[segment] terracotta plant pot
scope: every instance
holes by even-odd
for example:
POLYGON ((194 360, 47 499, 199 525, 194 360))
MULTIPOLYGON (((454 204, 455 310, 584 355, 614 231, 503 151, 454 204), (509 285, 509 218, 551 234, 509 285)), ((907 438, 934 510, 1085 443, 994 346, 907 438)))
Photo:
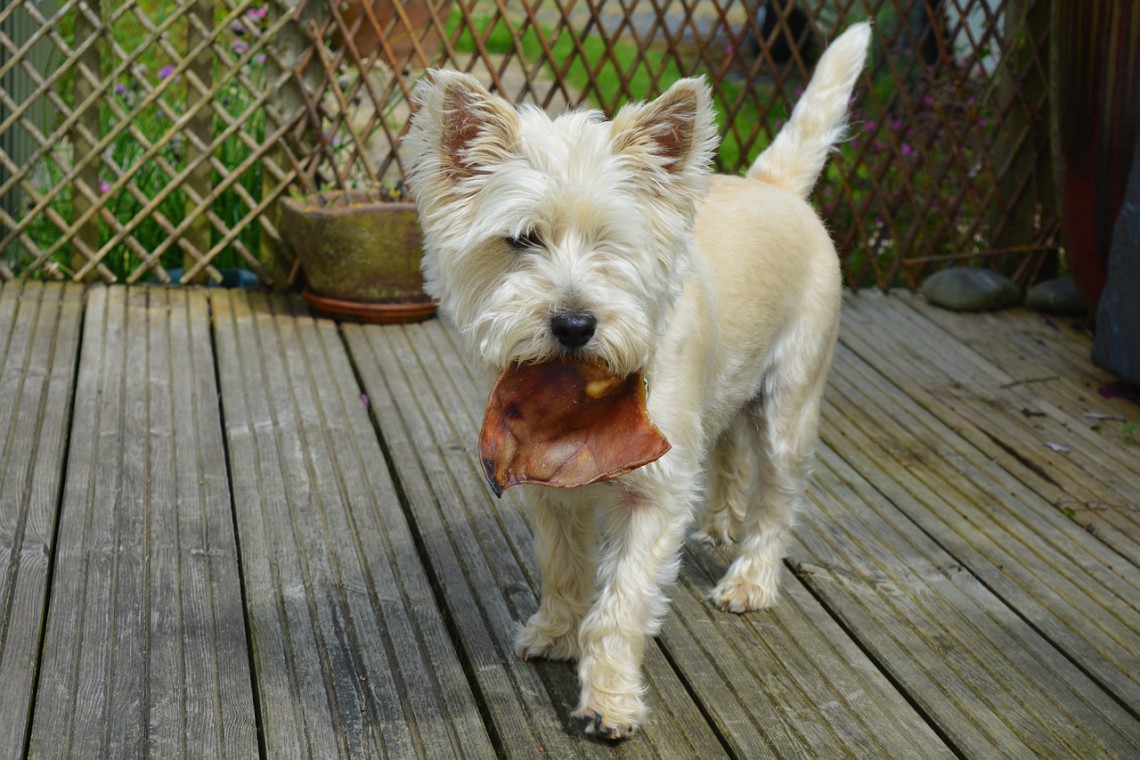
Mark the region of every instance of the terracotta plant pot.
POLYGON ((383 201, 378 195, 356 190, 282 199, 281 233, 300 261, 307 285, 304 295, 316 312, 333 318, 372 322, 408 322, 426 319, 435 313, 436 305, 422 290, 423 282, 419 264, 422 256, 420 227, 414 203, 383 201))

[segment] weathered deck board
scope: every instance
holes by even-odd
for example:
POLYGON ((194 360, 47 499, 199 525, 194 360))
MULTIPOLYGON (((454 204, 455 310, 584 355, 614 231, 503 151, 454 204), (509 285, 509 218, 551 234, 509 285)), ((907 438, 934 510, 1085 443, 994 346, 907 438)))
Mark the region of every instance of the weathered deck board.
POLYGON ((1068 652, 1072 658, 1111 685, 1120 698, 1135 707, 1140 696, 1136 678, 1140 663, 1140 572, 1130 564, 931 415, 900 391, 883 391, 866 365, 844 348, 838 354, 824 439, 960 563, 1068 652))
MULTIPOLYGON (((1099 436, 1098 445, 1119 454, 1120 470, 1132 482, 1140 482, 1140 449, 1124 440, 1123 430, 1126 424, 1140 422, 1140 406, 1134 400, 1112 394, 1120 379, 1091 363, 1091 340, 1057 320, 1022 309, 995 314, 985 313, 972 315, 949 312, 930 305, 910 294, 900 294, 899 299, 952 336, 955 341, 1014 378, 1014 383, 1023 386, 1064 414, 1069 425, 1079 426, 1099 436), (1053 351, 1054 344, 1063 350, 1053 351)), ((1117 517, 1131 518, 1127 528, 1134 536, 1140 528, 1140 511, 1132 509, 1117 517)), ((1140 505, 1140 495, 1132 493, 1132 505, 1140 505)), ((1027 412, 1039 416, 1041 410, 1031 409, 1027 412)))
MULTIPOLYGON (((831 386, 837 392, 835 424, 823 434, 845 458, 862 470, 926 532, 1103 685, 1136 714, 1140 706, 1140 569, 1071 518, 1039 490, 1040 477, 1017 478, 1026 468, 1011 473, 965 439, 983 436, 990 439, 1005 435, 1006 420, 999 414, 961 422, 946 404, 933 399, 925 389, 896 375, 901 392, 884 391, 883 374, 891 374, 884 365, 874 371, 867 362, 886 361, 858 337, 844 336, 865 355, 856 358, 852 351, 840 350, 831 386), (894 463, 890 468, 873 469, 871 463, 885 459, 894 463)), ((1028 442, 1011 436, 1008 440, 1023 447, 1028 442)), ((901 365, 889 366, 898 373, 905 370, 901 365)))
POLYGON ((42 627, 46 609, 50 558, 55 542, 56 511, 63 483, 63 468, 70 415, 75 358, 79 343, 82 302, 82 287, 10 282, 0 287, 0 685, 0 757, 16 757, 22 753, 31 712, 42 627))
POLYGON ((89 291, 55 566, 30 751, 33 756, 70 757, 169 755, 256 757, 257 744, 234 541, 204 297, 200 292, 120 287, 89 291))
POLYGON ((1071 326, 1073 318, 1047 316, 1024 309, 1013 309, 995 313, 956 313, 940 309, 911 294, 901 293, 897 297, 949 333, 959 342, 1016 379, 1019 384, 1033 384, 1033 390, 1044 395, 1060 409, 1076 419, 1085 419, 1090 430, 1098 431, 1116 444, 1124 445, 1121 429, 1126 421, 1135 422, 1140 410, 1136 402, 1120 396, 1102 395, 1102 390, 1110 390, 1120 383, 1120 379, 1091 362, 1091 337, 1071 326), (1089 412, 1126 418, 1102 420, 1083 416, 1089 412))
POLYGON ((1137 720, 1094 683, 1010 608, 909 521, 829 448, 824 447, 812 494, 823 519, 797 531, 804 545, 791 553, 801 575, 841 618, 848 629, 934 722, 960 753, 968 757, 1025 756, 1123 757, 1135 754, 1139 737, 1137 720))
POLYGON ((916 401, 1052 503, 1059 511, 1076 519, 1135 565, 1140 564, 1140 517, 1137 512, 1138 494, 1137 455, 1120 445, 1105 445, 1101 436, 1090 428, 1089 421, 1069 414, 1035 392, 1038 383, 1018 384, 1018 380, 956 341, 954 337, 899 299, 872 292, 846 298, 844 341, 883 377, 908 377, 908 391, 916 401), (1054 452, 1046 443, 1069 445, 1070 453, 1054 452), (886 330, 891 330, 889 344, 876 336, 886 330))
MULTIPOLYGON (((647 659, 648 678, 660 689, 675 680, 660 654, 665 654, 710 718, 729 751, 740 757, 823 756, 842 750, 895 757, 935 757, 941 742, 826 613, 789 575, 789 602, 758 620, 728 615, 712 610, 702 596, 714 582, 707 569, 710 564, 721 574, 726 566, 698 546, 690 549, 701 561, 688 566, 662 634, 664 653, 652 649, 647 659)), ((510 600, 500 600, 483 590, 488 606, 503 607, 470 634, 494 637, 509 676, 522 681, 533 666, 514 662, 512 642, 515 622, 524 620, 537 606, 537 575, 531 558, 530 529, 514 491, 497 502, 486 489, 471 442, 476 440, 486 393, 461 360, 450 331, 439 322, 404 328, 344 328, 369 393, 385 388, 400 402, 390 409, 377 409, 385 436, 401 425, 405 430, 388 445, 405 480, 426 478, 436 494, 423 493, 424 504, 452 503, 445 511, 448 532, 472 519, 462 506, 482 505, 490 520, 477 542, 490 554, 465 561, 461 571, 469 574, 473 563, 495 564, 494 556, 511 558, 487 570, 494 588, 519 587, 510 600), (436 471, 448 472, 447 486, 462 492, 442 495, 436 471), (420 408, 420 419, 406 413, 410 407, 420 408)), ((682 692, 682 701, 656 694, 645 741, 663 756, 697 756, 699 746, 684 747, 668 733, 678 729, 687 736, 703 719, 686 713, 688 700, 682 692)), ((566 726, 573 747, 578 727, 566 717, 574 705, 576 682, 572 668, 539 664, 561 682, 544 679, 556 703, 537 702, 535 722, 554 709, 566 726)), ((473 546, 458 553, 465 559, 481 550, 473 546)), ((441 585, 449 589, 458 585, 458 578, 441 585)), ((423 486, 404 482, 408 492, 423 486)))
POLYGON ((451 645, 335 324, 292 314, 284 299, 220 291, 213 296, 215 332, 239 534, 244 559, 246 594, 266 752, 269 757, 315 756, 488 757, 494 753, 458 656, 451 645))
POLYGON ((688 548, 679 586, 673 593, 672 609, 660 636, 663 646, 717 728, 726 736, 737 757, 825 757, 837 755, 902 758, 933 758, 952 755, 947 746, 813 596, 790 572, 783 577, 780 603, 773 610, 742 616, 729 615, 711 606, 705 596, 727 568, 727 562, 700 544, 688 548))
POLYGON ((729 559, 721 549, 690 544, 669 617, 647 660, 653 714, 644 734, 616 747, 586 740, 570 715, 578 696, 573 665, 521 662, 513 652, 514 627, 536 608, 538 583, 529 520, 515 489, 494 500, 473 452, 485 398, 446 324, 363 328, 310 319, 296 302, 255 293, 151 288, 81 288, 28 282, 0 288, 0 756, 90 756, 685 757, 1140 756, 1140 448, 1123 441, 1123 424, 1140 418, 1136 402, 1097 393, 1117 381, 1088 361, 1088 339, 1071 325, 1022 312, 955 316, 906 295, 850 295, 824 413, 820 458, 775 610, 738 617, 717 612, 703 597, 729 559), (1069 443, 1068 455, 1051 451, 1044 442, 1069 443))

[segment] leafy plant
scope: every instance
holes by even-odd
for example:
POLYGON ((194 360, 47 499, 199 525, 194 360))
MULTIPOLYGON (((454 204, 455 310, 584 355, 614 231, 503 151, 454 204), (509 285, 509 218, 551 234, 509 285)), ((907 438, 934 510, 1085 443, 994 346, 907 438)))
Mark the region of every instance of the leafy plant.
MULTIPOLYGON (((174 179, 199 161, 179 121, 185 114, 192 92, 167 51, 187 49, 188 21, 171 15, 181 10, 172 3, 145 0, 140 4, 156 28, 171 20, 163 32, 168 44, 145 44, 149 32, 121 1, 102 5, 116 55, 102 47, 104 92, 98 105, 99 139, 111 138, 90 165, 96 166, 93 191, 101 196, 102 210, 91 219, 97 230, 97 250, 109 249, 100 263, 121 280, 134 273, 143 259, 139 256, 164 248, 159 264, 168 271, 183 266, 183 250, 169 242, 171 229, 184 228, 187 217, 200 204, 174 179)), ((262 168, 256 161, 210 199, 211 188, 216 188, 249 157, 248 141, 259 145, 265 136, 265 110, 250 108, 266 81, 264 54, 248 56, 238 73, 232 61, 213 60, 212 81, 224 83, 212 102, 196 112, 209 126, 200 139, 209 144, 235 121, 243 121, 241 133, 233 132, 212 150, 209 185, 200 191, 215 222, 209 228, 207 243, 212 249, 223 242, 223 229, 242 228, 236 240, 223 247, 211 262, 217 269, 244 265, 234 242, 256 251, 261 228, 246 218, 262 196, 262 168)), ((40 250, 56 249, 47 268, 72 273, 75 263, 67 245, 60 245, 64 226, 73 220, 79 190, 66 184, 72 144, 44 158, 37 174, 42 194, 53 193, 49 213, 38 213, 28 226, 28 235, 40 250)), ((240 61, 259 34, 266 11, 255 6, 224 30, 222 40, 240 61)), ((75 46, 75 26, 71 17, 59 27, 60 36, 69 47, 75 46)), ((69 100, 74 96, 73 78, 59 87, 69 100)), ((231 9, 218 6, 216 22, 223 23, 231 9)))

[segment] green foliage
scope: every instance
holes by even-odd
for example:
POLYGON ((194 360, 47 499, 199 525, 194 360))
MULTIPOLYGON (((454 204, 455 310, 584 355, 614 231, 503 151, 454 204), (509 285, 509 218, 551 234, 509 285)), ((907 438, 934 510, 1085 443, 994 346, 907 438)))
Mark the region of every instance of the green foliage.
MULTIPOLYGON (((987 238, 992 208, 981 207, 969 188, 976 185, 992 138, 994 120, 980 82, 960 70, 928 70, 901 84, 892 71, 884 70, 874 80, 870 91, 850 120, 850 139, 838 147, 841 157, 828 164, 827 177, 816 192, 819 203, 833 230, 862 226, 868 242, 851 253, 847 263, 852 272, 871 265, 884 271, 916 249, 935 256, 950 256, 978 249, 987 238)), ((901 268, 890 285, 906 285, 901 268)))
MULTIPOLYGON (((101 263, 120 279, 128 277, 141 262, 137 249, 150 253, 165 245, 160 264, 167 270, 184 266, 182 249, 169 243, 169 228, 178 228, 199 204, 174 179, 200 160, 175 122, 188 113, 191 94, 184 77, 176 73, 175 62, 161 44, 140 47, 148 33, 135 15, 122 12, 124 2, 106 2, 101 6, 117 47, 132 63, 127 70, 117 74, 122 58, 102 47, 103 77, 107 84, 98 108, 100 139, 111 138, 100 154, 95 190, 104 200, 103 212, 96 215, 99 249, 111 246, 101 263), (115 227, 130 226, 128 233, 116 235, 115 227), (133 248, 125 242, 131 237, 139 244, 133 248), (157 88, 164 88, 158 97, 152 96, 157 88), (154 212, 142 214, 153 203, 154 212)), ((256 145, 265 137, 266 112, 250 106, 266 82, 264 55, 251 56, 238 76, 215 58, 211 77, 223 85, 211 103, 196 112, 209 126, 202 139, 211 142, 235 121, 244 123, 241 130, 256 145)), ((207 202, 209 213, 227 229, 244 225, 237 239, 250 251, 258 250, 260 227, 245 218, 262 195, 262 167, 256 161, 207 202)), ((72 185, 55 194, 48 213, 36 214, 27 231, 40 250, 56 247, 64 233, 60 225, 72 223, 79 191, 72 185)), ((214 147, 208 187, 199 188, 204 197, 249 157, 250 148, 236 131, 214 147)), ((235 22, 223 35, 235 57, 244 54, 255 37, 266 12, 252 7, 243 22, 235 22)), ((45 190, 66 184, 67 168, 49 155, 41 163, 38 182, 45 190)), ((160 26, 180 9, 175 4, 153 0, 140 3, 154 26, 160 26)), ((170 49, 187 50, 188 20, 180 18, 165 32, 170 49)), ((218 269, 245 265, 232 241, 211 262, 218 269)), ((68 245, 61 245, 52 256, 51 266, 70 273, 74 262, 68 245)), ((68 46, 74 45, 74 16, 58 28, 68 46)), ((74 97, 74 78, 63 82, 60 89, 69 105, 74 97)), ((212 247, 221 242, 223 232, 211 224, 208 243, 212 247)), ((216 10, 219 25, 230 10, 219 5, 216 10)))
MULTIPOLYGON (((613 112, 628 99, 626 91, 638 97, 648 93, 665 90, 684 75, 674 59, 651 47, 640 55, 636 45, 618 40, 607 53, 607 44, 598 35, 589 35, 575 42, 569 31, 563 29, 551 47, 548 59, 541 40, 551 40, 554 31, 543 27, 541 39, 532 24, 519 34, 520 23, 514 20, 510 25, 501 17, 496 18, 489 14, 478 14, 471 17, 471 26, 460 31, 454 46, 458 52, 473 53, 478 49, 478 39, 487 52, 503 55, 519 50, 527 62, 546 59, 546 67, 560 74, 576 91, 584 93, 592 105, 613 112), (628 81, 628 88, 622 88, 623 73, 628 81), (572 60, 568 67, 559 62, 572 60)), ((746 92, 743 83, 724 80, 714 102, 720 124, 725 124, 727 113, 734 110, 734 130, 728 130, 720 146, 719 162, 722 167, 732 170, 741 165, 741 145, 735 134, 741 134, 746 142, 759 128, 759 116, 755 98, 746 92)), ((461 12, 454 8, 449 21, 448 34, 454 37, 464 21, 461 12)), ((755 157, 767 144, 766 134, 761 131, 749 157, 755 157)), ((771 85, 761 84, 760 100, 765 100, 771 89, 771 85)))

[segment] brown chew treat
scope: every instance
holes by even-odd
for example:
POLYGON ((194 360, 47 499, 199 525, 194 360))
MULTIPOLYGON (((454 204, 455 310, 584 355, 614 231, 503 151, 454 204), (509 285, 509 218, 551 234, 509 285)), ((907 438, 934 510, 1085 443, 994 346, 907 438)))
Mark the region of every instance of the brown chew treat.
POLYGON ((480 454, 485 473, 496 495, 513 485, 525 483, 567 488, 612 479, 660 458, 671 446, 651 420, 646 409, 646 390, 641 374, 614 378, 602 365, 555 361, 541 364, 514 364, 501 375, 491 392, 484 418, 480 440, 480 454))

